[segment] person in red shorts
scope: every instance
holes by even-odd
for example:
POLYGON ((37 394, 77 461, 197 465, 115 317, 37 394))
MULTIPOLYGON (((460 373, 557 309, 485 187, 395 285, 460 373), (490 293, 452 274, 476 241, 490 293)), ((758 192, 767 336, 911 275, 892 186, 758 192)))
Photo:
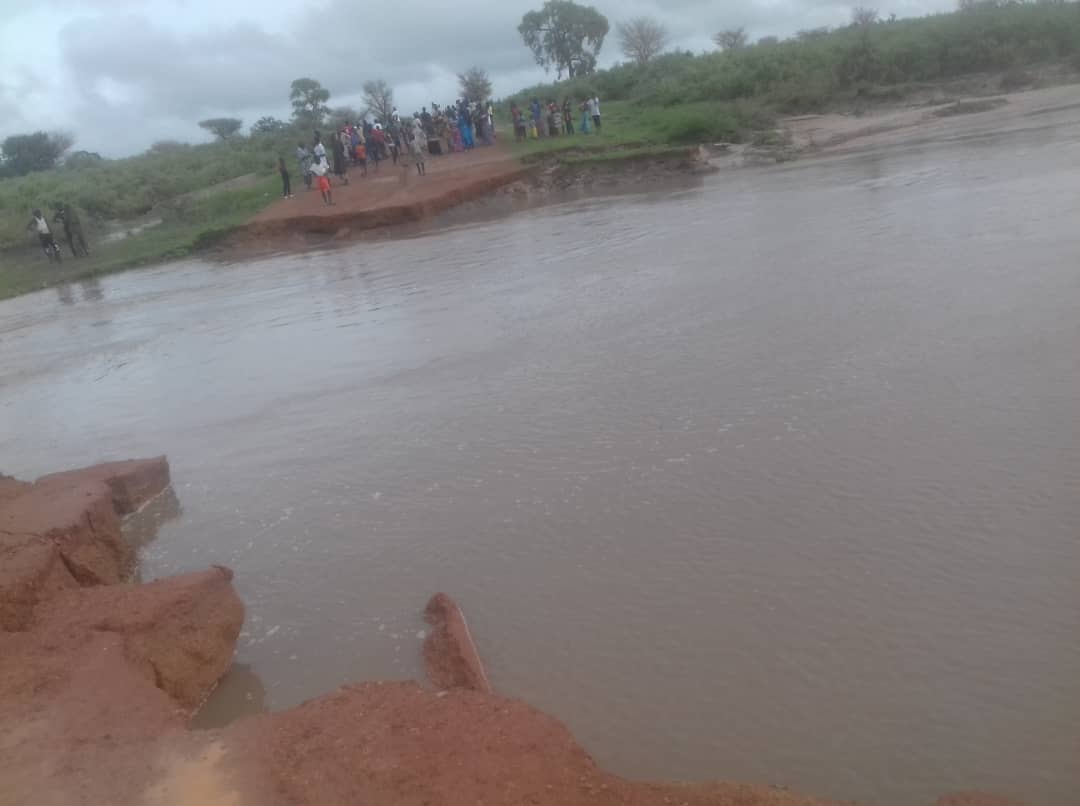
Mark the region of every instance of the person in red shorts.
POLYGON ((324 202, 328 206, 333 206, 331 188, 329 177, 330 168, 324 154, 324 156, 312 165, 312 172, 315 177, 320 192, 324 202))

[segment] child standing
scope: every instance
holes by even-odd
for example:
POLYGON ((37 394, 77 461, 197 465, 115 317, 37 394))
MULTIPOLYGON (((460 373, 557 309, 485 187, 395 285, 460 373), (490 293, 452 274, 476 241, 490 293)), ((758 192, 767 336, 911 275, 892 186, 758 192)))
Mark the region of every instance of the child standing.
POLYGON ((312 172, 316 179, 323 201, 326 206, 333 206, 331 187, 329 178, 330 168, 325 156, 325 155, 312 165, 312 172))

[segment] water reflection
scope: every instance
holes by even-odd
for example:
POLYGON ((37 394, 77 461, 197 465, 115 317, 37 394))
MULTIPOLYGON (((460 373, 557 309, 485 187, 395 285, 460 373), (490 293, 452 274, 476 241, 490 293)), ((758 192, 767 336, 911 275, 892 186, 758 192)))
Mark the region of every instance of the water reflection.
POLYGON ((84 280, 80 281, 79 285, 82 290, 83 299, 88 302, 93 301, 100 301, 104 299, 104 292, 101 280, 95 276, 84 280))
MULTIPOLYGON (((77 282, 83 302, 98 302, 104 300, 104 289, 101 278, 95 277, 90 277, 77 282)), ((75 306, 78 301, 73 284, 68 281, 54 286, 59 302, 65 306, 75 306)))
POLYGON ((74 305, 76 300, 73 288, 70 283, 62 283, 54 287, 59 301, 62 305, 69 306, 74 305))

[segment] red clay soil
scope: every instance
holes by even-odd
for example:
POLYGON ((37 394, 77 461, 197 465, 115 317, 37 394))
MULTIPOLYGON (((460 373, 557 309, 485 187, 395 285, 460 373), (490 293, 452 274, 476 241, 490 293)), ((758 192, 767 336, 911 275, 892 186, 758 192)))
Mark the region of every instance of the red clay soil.
POLYGON ((466 201, 483 196, 524 176, 528 171, 504 146, 479 147, 469 152, 427 158, 427 176, 417 176, 412 163, 395 166, 389 161, 382 162, 378 173, 370 167, 366 178, 355 168, 349 171, 349 184, 345 187, 335 177, 332 190, 334 206, 325 206, 317 190, 307 191, 301 182, 294 182, 294 198, 279 200, 242 227, 233 241, 240 244, 292 237, 315 235, 346 237, 349 233, 397 224, 419 221, 466 201))
MULTIPOLYGON (((150 806, 325 806, 364 804, 466 805, 483 804, 754 806, 820 806, 829 802, 768 787, 721 783, 684 785, 629 782, 600 770, 560 722, 521 702, 493 695, 461 611, 445 594, 434 596, 426 611, 434 632, 424 651, 438 690, 401 682, 353 684, 284 712, 245 719, 218 731, 191 731, 190 718, 229 667, 244 610, 232 586, 232 573, 221 567, 140 585, 121 582, 132 559, 120 532, 120 515, 133 510, 168 485, 168 465, 161 459, 105 465, 25 483, 0 476, 0 594, 6 620, 0 626, 0 805, 143 804, 150 806)), ((976 795, 958 795, 941 799, 938 806, 1017 806, 1013 802, 976 795)))
POLYGON ((433 684, 443 689, 463 688, 490 694, 492 689, 465 618, 457 604, 444 593, 437 593, 429 601, 425 609, 425 619, 432 627, 432 633, 425 639, 424 648, 425 670, 433 684))

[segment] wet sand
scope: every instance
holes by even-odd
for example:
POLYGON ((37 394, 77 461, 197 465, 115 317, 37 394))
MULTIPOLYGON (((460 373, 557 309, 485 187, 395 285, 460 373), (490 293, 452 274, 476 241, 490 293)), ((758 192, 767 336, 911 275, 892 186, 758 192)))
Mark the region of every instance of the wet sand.
POLYGON ((1080 721, 1080 601, 1077 596, 1080 459, 1076 261, 1080 132, 1076 110, 1058 109, 1011 131, 712 177, 680 191, 584 200, 414 238, 228 264, 188 261, 0 303, 1 450, 6 470, 25 477, 118 455, 170 454, 180 510, 142 554, 147 577, 229 563, 249 611, 238 659, 251 670, 222 690, 221 719, 262 697, 269 708, 289 706, 350 679, 421 677, 419 601, 432 590, 451 590, 467 612, 494 686, 556 714, 605 767, 638 777, 755 780, 868 803, 925 804, 944 791, 978 787, 1053 806, 1071 806, 1080 787, 1076 726, 1080 721))

